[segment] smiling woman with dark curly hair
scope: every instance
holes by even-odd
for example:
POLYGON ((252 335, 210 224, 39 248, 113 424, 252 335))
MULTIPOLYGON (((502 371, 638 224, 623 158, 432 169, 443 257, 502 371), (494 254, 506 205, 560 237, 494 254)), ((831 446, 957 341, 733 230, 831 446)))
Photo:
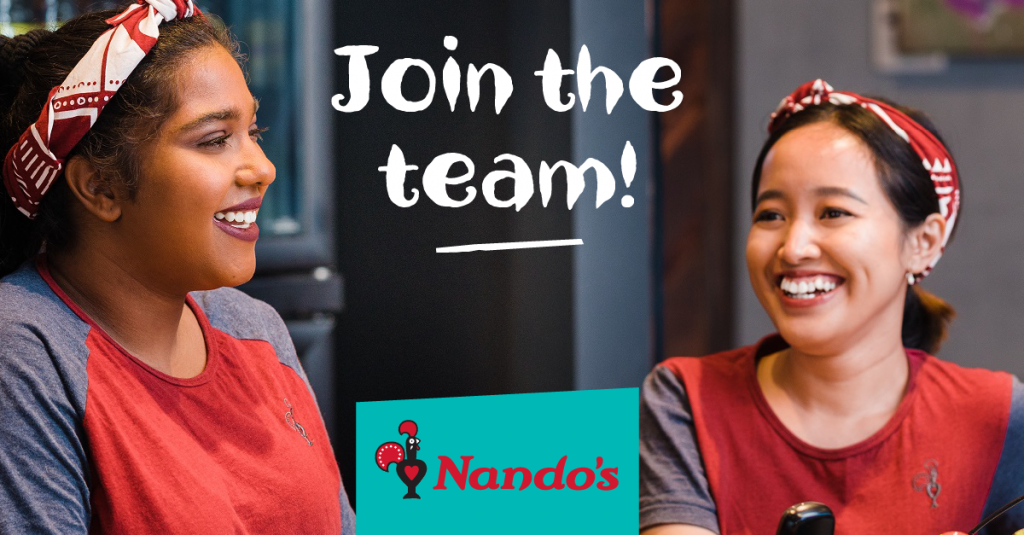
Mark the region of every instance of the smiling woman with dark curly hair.
POLYGON ((38 30, 13 38, 0 37, 0 154, 5 154, 0 215, 0 511, 2 533, 355 533, 355 523, 319 411, 282 320, 270 307, 230 288, 251 279, 255 268, 256 216, 276 171, 261 149, 256 100, 250 93, 230 36, 187 1, 147 0, 123 10, 80 15, 53 32, 38 30))

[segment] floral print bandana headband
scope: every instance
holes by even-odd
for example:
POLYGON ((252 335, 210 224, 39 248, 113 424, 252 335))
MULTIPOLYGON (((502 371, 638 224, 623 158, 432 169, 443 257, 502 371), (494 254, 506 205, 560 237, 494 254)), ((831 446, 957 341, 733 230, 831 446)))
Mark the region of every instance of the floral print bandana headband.
POLYGON ((190 0, 141 0, 118 15, 107 20, 112 27, 101 35, 60 85, 53 88, 39 117, 20 137, 5 156, 2 173, 5 186, 17 209, 30 219, 34 219, 43 196, 61 172, 66 158, 94 124, 105 106, 154 45, 159 35, 159 25, 165 21, 192 16, 200 12, 190 0))
MULTIPOLYGON (((852 93, 836 91, 824 80, 818 79, 802 85, 782 101, 771 117, 768 127, 769 134, 774 132, 792 115, 808 107, 829 103, 836 105, 859 105, 873 112, 901 138, 909 144, 921 160, 924 168, 929 172, 939 203, 939 212, 946 221, 945 233, 941 241, 943 251, 954 228, 960 205, 960 186, 958 172, 947 149, 932 133, 902 112, 888 104, 852 93)), ((915 284, 928 275, 941 256, 941 251, 922 273, 913 274, 910 283, 915 284)))

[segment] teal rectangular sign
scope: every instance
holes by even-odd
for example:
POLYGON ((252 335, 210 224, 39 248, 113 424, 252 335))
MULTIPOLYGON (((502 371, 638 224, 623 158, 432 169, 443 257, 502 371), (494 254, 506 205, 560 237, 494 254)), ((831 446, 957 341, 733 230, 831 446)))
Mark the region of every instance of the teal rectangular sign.
POLYGON ((492 534, 637 533, 638 522, 638 389, 625 389, 357 403, 356 475, 358 528, 361 535, 426 534, 492 534))

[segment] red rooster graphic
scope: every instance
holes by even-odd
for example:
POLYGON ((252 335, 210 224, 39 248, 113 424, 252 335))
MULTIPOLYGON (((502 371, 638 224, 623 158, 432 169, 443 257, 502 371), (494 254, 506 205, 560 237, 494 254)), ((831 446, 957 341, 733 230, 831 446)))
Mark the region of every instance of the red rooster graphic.
POLYGON ((405 420, 399 426, 399 434, 407 434, 405 449, 397 442, 387 442, 378 447, 376 454, 376 464, 387 473, 390 463, 397 463, 397 475, 408 488, 408 493, 402 498, 407 499, 421 499, 414 489, 424 477, 426 472, 426 464, 421 460, 417 459, 417 452, 420 448, 420 439, 416 437, 418 430, 417 424, 411 420, 405 420))

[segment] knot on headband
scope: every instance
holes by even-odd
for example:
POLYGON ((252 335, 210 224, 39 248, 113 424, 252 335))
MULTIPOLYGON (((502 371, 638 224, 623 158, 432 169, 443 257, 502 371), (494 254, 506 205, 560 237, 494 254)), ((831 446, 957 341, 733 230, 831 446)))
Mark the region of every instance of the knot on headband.
POLYGON ((107 22, 113 26, 98 38, 61 84, 52 89, 38 119, 26 129, 7 153, 3 165, 3 179, 7 190, 18 210, 30 219, 35 218, 42 198, 62 170, 64 161, 93 125, 108 102, 155 44, 159 34, 159 24, 165 21, 192 16, 199 12, 190 0, 141 0, 107 22))
POLYGON ((946 221, 945 233, 942 239, 942 249, 922 273, 914 274, 912 284, 915 284, 928 275, 941 256, 955 225, 960 205, 960 186, 958 172, 946 147, 929 131, 917 122, 891 105, 853 93, 836 91, 824 80, 818 79, 799 86, 793 93, 785 97, 771 116, 768 127, 769 134, 775 132, 791 116, 809 107, 829 103, 835 105, 859 105, 874 113, 895 133, 910 145, 920 159, 924 168, 929 174, 938 198, 938 211, 946 221))

